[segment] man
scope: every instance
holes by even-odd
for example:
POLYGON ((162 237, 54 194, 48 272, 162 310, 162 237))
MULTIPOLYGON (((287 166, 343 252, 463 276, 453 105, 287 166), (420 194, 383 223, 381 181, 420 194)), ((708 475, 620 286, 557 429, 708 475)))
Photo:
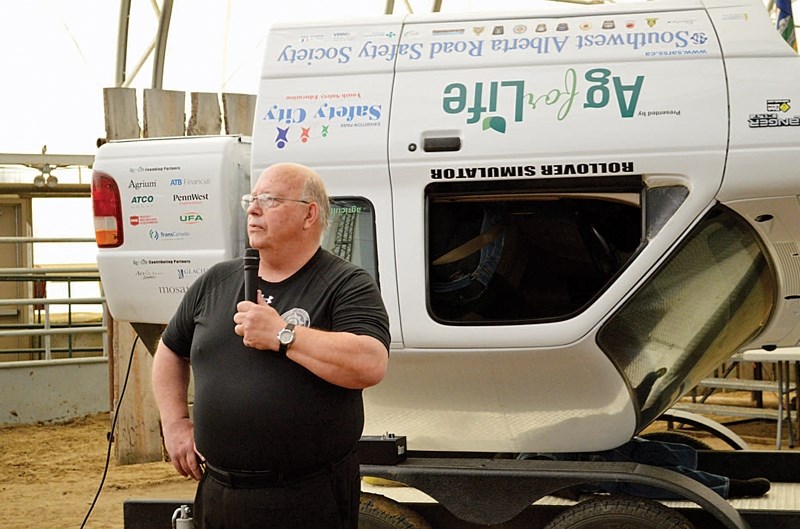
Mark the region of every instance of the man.
POLYGON ((200 481, 194 506, 195 525, 201 528, 357 528, 360 485, 355 447, 363 429, 362 389, 381 382, 387 368, 389 341, 388 318, 376 285, 366 272, 320 248, 320 243, 329 218, 329 200, 320 176, 306 166, 284 163, 269 167, 261 174, 251 195, 243 197, 250 245, 260 253, 258 303, 244 301, 242 259, 218 263, 192 285, 164 333, 154 358, 153 387, 161 417, 165 445, 177 472, 200 481), (193 421, 188 414, 187 397, 191 361, 195 390, 193 421))

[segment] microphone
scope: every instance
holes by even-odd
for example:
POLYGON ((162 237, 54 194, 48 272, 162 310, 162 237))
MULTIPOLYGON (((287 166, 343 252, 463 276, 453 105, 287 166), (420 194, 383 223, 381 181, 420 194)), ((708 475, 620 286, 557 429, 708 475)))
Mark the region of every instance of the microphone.
POLYGON ((258 279, 258 273, 260 256, 257 249, 249 247, 245 249, 245 253, 243 258, 244 262, 244 290, 245 300, 257 303, 258 279))

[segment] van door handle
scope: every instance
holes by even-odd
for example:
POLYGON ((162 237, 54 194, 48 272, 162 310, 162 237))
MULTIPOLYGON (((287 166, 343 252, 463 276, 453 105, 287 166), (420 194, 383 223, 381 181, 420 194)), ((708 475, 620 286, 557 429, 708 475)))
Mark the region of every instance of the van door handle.
POLYGON ((459 151, 461 147, 461 141, 460 137, 441 137, 437 138, 425 138, 423 141, 423 148, 425 152, 450 152, 459 151))

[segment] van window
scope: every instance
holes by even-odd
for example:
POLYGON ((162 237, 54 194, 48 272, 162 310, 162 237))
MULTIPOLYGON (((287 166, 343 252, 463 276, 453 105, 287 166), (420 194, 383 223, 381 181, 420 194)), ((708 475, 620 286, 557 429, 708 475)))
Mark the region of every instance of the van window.
POLYGON ((776 279, 754 232, 747 222, 724 206, 715 206, 693 230, 678 249, 600 330, 597 340, 604 352, 614 361, 629 383, 640 411, 640 429, 650 423, 678 398, 755 336, 769 320, 775 307, 776 279))
POLYGON ((564 319, 578 312, 603 290, 632 257, 643 241, 642 186, 640 177, 549 181, 545 180, 513 181, 485 184, 434 183, 426 188, 427 272, 428 311, 433 318, 444 324, 509 323, 564 319))
POLYGON ((334 254, 363 268, 378 282, 378 276, 374 210, 372 204, 364 198, 330 198, 330 225, 323 237, 322 247, 334 254))

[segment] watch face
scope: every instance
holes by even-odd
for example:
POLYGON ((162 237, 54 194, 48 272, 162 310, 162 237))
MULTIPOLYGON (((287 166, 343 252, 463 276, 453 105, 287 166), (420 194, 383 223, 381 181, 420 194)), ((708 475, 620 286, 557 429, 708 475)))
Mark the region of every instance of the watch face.
POLYGON ((294 335, 293 331, 288 329, 283 329, 279 334, 278 338, 280 343, 285 344, 289 344, 293 341, 294 335))

